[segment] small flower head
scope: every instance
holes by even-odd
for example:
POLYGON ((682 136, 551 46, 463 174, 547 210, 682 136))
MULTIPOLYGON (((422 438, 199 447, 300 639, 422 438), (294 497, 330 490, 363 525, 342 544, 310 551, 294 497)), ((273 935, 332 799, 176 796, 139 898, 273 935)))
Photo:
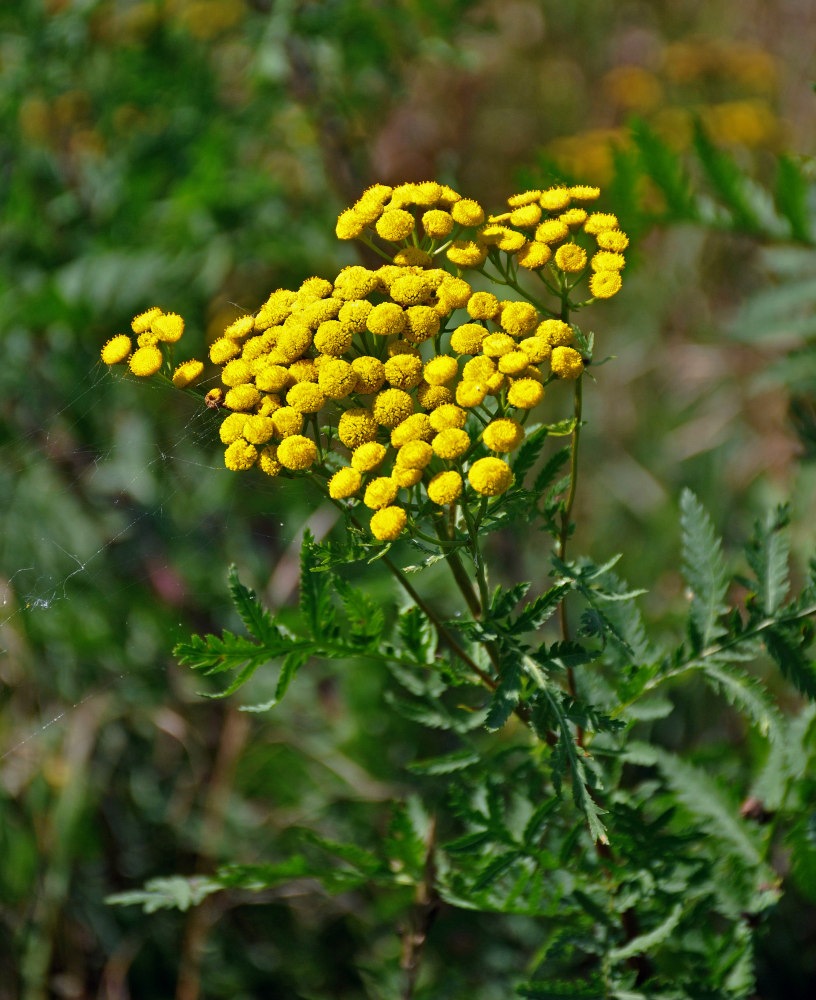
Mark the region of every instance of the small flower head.
POLYGON ((618 220, 616 216, 610 213, 591 213, 584 224, 584 231, 590 234, 599 234, 604 231, 618 229, 618 220))
POLYGON ((151 328, 153 321, 162 315, 162 310, 158 307, 153 307, 136 316, 132 321, 131 326, 134 333, 138 335, 147 331, 151 328))
POLYGON ((447 506, 455 502, 459 497, 462 491, 463 483, 460 474, 453 470, 441 472, 435 475, 428 484, 427 491, 428 497, 435 503, 441 506, 447 506))
POLYGON ((352 496, 356 494, 360 488, 362 479, 359 471, 353 468, 345 467, 337 471, 329 481, 328 486, 329 495, 334 499, 344 499, 352 496))
POLYGON ((552 250, 546 243, 536 242, 527 242, 519 251, 516 256, 517 263, 521 266, 528 270, 537 270, 546 265, 550 260, 552 256, 552 250))
POLYGON ((376 511, 371 518, 370 529, 375 538, 381 541, 393 541, 397 539, 404 529, 407 522, 407 515, 404 509, 394 506, 388 506, 376 511))
POLYGON ((569 192, 572 199, 578 201, 589 201, 596 200, 600 195, 600 188, 594 186, 582 185, 578 185, 570 187, 569 192))
POLYGON ((475 200, 469 199, 461 199, 454 204, 451 209, 451 214, 454 220, 459 224, 468 227, 472 227, 480 225, 484 222, 485 216, 484 210, 475 200))
POLYGON ((437 296, 446 307, 448 311, 465 307, 472 294, 472 288, 464 279, 445 276, 437 290, 437 296))
POLYGON ((426 363, 423 370, 422 376, 429 385, 443 385, 453 380, 458 375, 458 363, 456 359, 448 355, 440 355, 433 358, 426 363))
POLYGON ((248 411, 254 409, 260 401, 261 394, 255 386, 250 384, 242 384, 229 389, 224 398, 224 404, 227 408, 238 411, 248 411))
POLYGON ((564 222, 559 219, 549 219, 541 223, 537 228, 535 234, 535 240, 542 243, 551 244, 559 242, 569 234, 569 228, 564 222))
POLYGON ((596 240, 599 247, 604 250, 620 253, 628 247, 629 243, 628 236, 620 230, 616 229, 607 229, 597 234, 596 240))
POLYGON ((231 444, 237 440, 242 436, 243 427, 247 419, 247 415, 243 413, 234 412, 227 415, 220 425, 219 432, 219 437, 224 444, 231 444))
POLYGON ((457 385, 455 398, 457 406, 469 408, 481 405, 487 395, 487 386, 483 382, 476 380, 463 380, 457 385))
POLYGON ((316 413, 324 406, 326 397, 318 386, 310 382, 300 382, 291 387, 286 396, 286 404, 301 413, 316 413))
POLYGON ((537 189, 535 190, 530 190, 512 195, 507 200, 508 205, 512 208, 516 208, 537 202, 543 192, 537 189))
POLYGON ((202 374, 204 370, 204 363, 195 359, 191 359, 178 365, 175 370, 172 377, 173 384, 178 388, 186 388, 195 382, 202 374))
POLYGON ((265 474, 271 477, 277 476, 281 471, 283 467, 277 459, 277 448, 273 445, 268 445, 260 451, 258 459, 258 465, 265 474))
POLYGON ((451 349, 459 354, 468 355, 476 355, 480 350, 484 341, 488 334, 484 327, 476 323, 466 323, 454 330, 451 336, 450 345, 451 349))
POLYGON ((270 416, 256 415, 246 416, 242 429, 242 436, 250 443, 256 445, 264 444, 271 440, 274 434, 274 423, 270 416))
POLYGON ((580 353, 571 347, 563 346, 556 346, 552 351, 550 362, 552 372, 560 378, 571 380, 577 379, 583 373, 584 365, 580 353))
POLYGON ((423 367, 421 358, 411 353, 402 353, 395 355, 385 362, 384 368, 385 378, 391 386, 408 391, 418 385, 421 380, 423 367))
POLYGON ((487 258, 487 247, 480 243, 466 240, 455 240, 447 250, 446 255, 451 262, 462 268, 476 268, 481 266, 487 258))
POLYGON ((405 330, 407 324, 406 315, 400 305, 392 302, 385 302, 374 306, 366 319, 366 327, 371 333, 380 336, 390 336, 400 334, 405 330))
POLYGON ((418 247, 412 246, 408 246, 400 249, 393 257, 393 264, 401 266, 417 266, 425 268, 430 267, 433 261, 431 254, 418 247))
POLYGON ((152 332, 156 335, 158 339, 164 342, 173 343, 177 342, 182 337, 184 330, 184 320, 180 315, 173 313, 161 315, 152 321, 151 328, 152 332))
POLYGON ((527 356, 531 364, 538 364, 548 358, 551 352, 551 346, 545 336, 536 335, 521 340, 518 346, 527 356))
POLYGON ((256 462, 258 455, 257 449, 241 437, 228 446, 225 452, 224 457, 225 467, 233 471, 245 471, 251 468, 256 462))
POLYGON ((292 384, 292 378, 288 369, 283 366, 271 364, 267 364, 256 373, 255 379, 255 383, 258 389, 265 392, 279 393, 292 384))
POLYGON ((589 285, 591 294, 596 298, 603 299, 611 298, 619 291, 622 285, 622 280, 619 271, 605 270, 595 272, 590 279, 589 285))
POLYGON ((498 369, 501 373, 509 375, 518 375, 527 368, 530 362, 526 353, 520 350, 515 350, 499 358, 498 365, 498 369))
POLYGON ((502 459, 491 457, 487 457, 476 460, 468 471, 468 478, 473 488, 483 496, 496 496, 502 493, 511 485, 513 478, 512 470, 502 459))
POLYGON ((399 448, 410 441, 419 440, 430 440, 434 432, 428 415, 423 413, 416 413, 408 417, 392 429, 390 439, 392 447, 399 448))
POLYGON ((351 364, 337 357, 319 366, 318 385, 321 393, 331 399, 341 399, 345 397, 355 389, 357 382, 357 374, 351 364))
POLYGON ((455 223, 453 218, 447 211, 436 209, 426 211, 422 217, 423 229, 428 236, 432 238, 439 239, 447 237, 453 230, 455 223))
POLYGON ((142 377, 150 376, 158 372, 161 367, 163 359, 161 350, 155 346, 140 347, 129 357, 129 364, 131 372, 135 375, 142 377))
POLYGON ((585 250, 576 243, 566 243, 559 247, 555 254, 555 264, 561 270, 568 273, 577 273, 581 271, 585 268, 587 261, 587 256, 585 250))
POLYGON ((398 242, 410 236, 414 229, 414 218, 412 214, 402 209, 392 209, 387 211, 377 220, 375 228, 378 235, 383 239, 393 242, 398 242))
POLYGON ((343 269, 337 276, 334 285, 333 296, 346 302, 364 299, 378 287, 379 281, 377 273, 359 265, 353 265, 343 269))
POLYGON ((282 439, 299 434, 303 425, 303 417, 300 412, 289 406, 284 406, 274 411, 271 416, 274 428, 275 436, 282 439))
POLYGON ((222 370, 221 376, 221 380, 224 385, 230 387, 241 385, 251 382, 253 378, 253 369, 251 363, 241 358, 237 358, 228 362, 222 370))
POLYGON ((560 220, 570 227, 576 227, 584 223, 588 215, 586 209, 574 207, 567 210, 558 216, 560 220))
MULTIPOLYGON (((352 334, 365 332, 368 317, 374 306, 367 300, 346 301, 338 313, 338 320, 346 330, 350 330, 352 334)), ((318 335, 321 329, 318 328, 318 335)))
POLYGON ((421 481, 423 472, 419 469, 407 468, 395 465, 390 475, 400 488, 410 488, 421 481))
POLYGON ((351 459, 351 464, 354 469, 361 473, 365 473, 373 471, 381 465, 386 455, 387 450, 383 444, 375 441, 370 441, 360 445, 353 451, 351 459))
POLYGON ((423 469, 429 464, 433 457, 434 452, 430 444, 422 440, 414 440, 406 443, 399 449, 395 460, 396 465, 404 468, 423 469))
POLYGON ((383 364, 379 359, 372 356, 364 355, 352 359, 351 365, 357 380, 353 391, 362 394, 371 394, 379 391, 385 381, 385 369, 383 364))
POLYGON ((121 334, 112 338, 106 342, 101 351, 101 360, 108 365, 114 365, 125 361, 131 353, 132 347, 131 338, 125 334, 121 334))
POLYGON ((314 339, 314 347, 322 353, 339 357, 350 348, 353 337, 353 330, 338 320, 334 319, 322 322, 317 329, 314 339))
POLYGON ((508 402, 511 406, 521 409, 531 409, 538 405, 543 397, 545 390, 541 383, 532 378, 527 377, 516 380, 508 391, 508 402))
POLYGON ((470 438, 465 430, 453 427, 443 430, 435 435, 431 443, 434 451, 440 458, 451 461, 460 457, 467 451, 471 444, 470 438))
POLYGON ((414 344, 422 343, 438 334, 440 326, 440 317, 433 308, 425 305, 416 305, 407 307, 405 312, 406 326, 404 333, 405 339, 414 344))
POLYGON ((250 315, 244 315, 232 322, 224 331, 224 337, 235 340, 240 340, 247 336, 253 331, 254 325, 254 318, 250 315))
POLYGON ((422 380, 416 388, 417 400, 422 407, 427 410, 432 410, 438 407, 452 402, 454 397, 450 389, 443 385, 430 385, 422 380))
POLYGON ((406 274, 393 281, 389 290, 391 298, 402 306, 409 306, 425 304, 432 295, 433 290, 424 275, 416 274, 406 274))
POLYGON ((382 391, 376 395, 372 408, 373 415, 377 423, 387 428, 395 428, 404 420, 414 413, 414 405, 413 400, 409 394, 402 389, 391 388, 382 391))
POLYGON ((352 207, 342 212, 338 218, 335 230, 338 239, 343 240, 349 240, 354 239, 362 235, 366 228, 365 216, 361 217, 352 207))
POLYGON ((338 435, 342 443, 348 448, 353 450, 362 444, 376 439, 378 428, 378 424, 371 411, 361 407, 354 407, 344 412, 340 418, 338 425, 338 435))
POLYGON ((532 203, 515 209, 510 214, 510 223, 521 228, 526 228, 534 226, 541 220, 542 212, 541 208, 538 204, 532 203))
POLYGON ((489 358, 497 358, 509 353, 517 349, 516 341, 507 333, 495 333, 487 335, 482 344, 482 353, 489 358))
POLYGON ((363 499, 364 504, 374 510, 382 509, 391 505, 396 498, 399 488, 398 484, 391 477, 379 477, 372 480, 366 488, 363 499))
POLYGON ((488 292, 476 292, 469 299, 466 305, 467 312, 474 320, 492 320, 497 316, 500 310, 499 301, 496 296, 488 292))
POLYGON ((552 212, 560 212, 565 209, 569 205, 572 198, 571 190, 566 188, 552 188, 542 193, 538 203, 545 209, 552 212))
POLYGON ((625 257, 620 253, 602 250, 594 254, 591 262, 591 266, 594 271, 620 271, 625 265, 625 257))
POLYGON ((517 420, 510 418, 499 418, 491 422, 484 430, 482 436, 485 445, 492 451, 503 453, 512 451, 520 444, 524 437, 524 430, 517 420))
POLYGON ((562 320, 554 319, 549 319, 540 323, 536 330, 536 336, 543 337, 551 347, 569 345, 573 342, 574 334, 570 326, 562 320))
POLYGON ((538 318, 538 314, 535 308, 531 303, 523 302, 511 302, 502 309, 499 319, 500 325, 504 331, 514 337, 521 337, 532 332, 536 325, 538 318))
POLYGON ((299 471, 310 468, 317 459, 317 448, 313 440, 300 434, 295 434, 284 438, 277 447, 277 458, 281 465, 290 470, 299 471))
POLYGON ((459 429, 464 427, 467 417, 465 410, 453 403, 448 403, 436 408, 429 416, 431 426, 437 433, 451 428, 455 428, 459 429))

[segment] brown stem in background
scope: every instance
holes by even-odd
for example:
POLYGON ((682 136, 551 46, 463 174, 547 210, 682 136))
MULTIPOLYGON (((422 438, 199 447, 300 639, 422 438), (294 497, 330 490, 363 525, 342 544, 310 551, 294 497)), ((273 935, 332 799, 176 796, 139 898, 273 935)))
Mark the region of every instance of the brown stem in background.
POLYGON ((436 820, 432 817, 428 832, 424 874, 416 889, 414 901, 407 926, 402 933, 402 952, 399 966, 403 971, 403 983, 400 994, 400 1000, 413 1000, 416 984, 419 974, 426 940, 440 908, 441 900, 434 886, 436 872, 433 858, 436 838, 436 820))
MULTIPOLYGON (((246 742, 250 728, 249 716, 231 705, 224 713, 217 753, 204 804, 203 818, 196 869, 200 874, 210 871, 223 827, 230 795, 235 767, 246 742)), ((191 909, 186 922, 175 995, 175 1000, 198 1000, 201 994, 201 969, 206 939, 210 930, 220 916, 220 908, 210 896, 200 905, 191 909)))

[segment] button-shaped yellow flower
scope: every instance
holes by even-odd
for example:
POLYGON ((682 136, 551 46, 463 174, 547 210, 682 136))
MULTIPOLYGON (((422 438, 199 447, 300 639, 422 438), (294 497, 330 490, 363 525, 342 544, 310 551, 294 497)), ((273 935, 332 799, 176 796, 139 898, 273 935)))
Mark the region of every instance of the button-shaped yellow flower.
POLYGON ((583 361, 579 352, 570 347, 554 347, 550 359, 550 365, 553 373, 562 379, 571 380, 577 379, 582 373, 584 369, 583 361))
POLYGON ((371 518, 370 529, 375 538, 381 541, 395 541, 403 531, 407 522, 407 515, 404 509, 394 506, 388 506, 375 512, 371 518))
POLYGON ((370 410, 360 407, 353 407, 343 413, 338 423, 338 435, 342 443, 349 449, 353 449, 366 442, 375 440, 378 430, 378 424, 370 410))
POLYGON ((310 468, 317 459, 317 449, 315 443, 310 438, 296 434, 284 438, 277 447, 277 460, 286 468, 295 471, 300 471, 310 468))
POLYGON ((492 451, 500 453, 505 453, 515 450, 524 438, 524 430, 519 422, 511 418, 499 418, 492 421, 483 431, 482 438, 486 446, 492 451))
POLYGON ((251 468, 256 462, 258 455, 257 449, 241 437, 228 446, 225 452, 224 457, 225 466, 232 471, 245 471, 251 468))
POLYGON ((409 394, 403 390, 396 388, 391 388, 382 391, 375 396, 372 408, 372 412, 376 422, 387 428, 394 428, 413 413, 414 407, 413 400, 409 394))
POLYGON ((453 470, 441 472, 435 475, 428 484, 427 491, 428 497, 435 503, 442 506, 447 506, 455 502, 462 492, 463 484, 460 474, 453 470))
POLYGON ((131 338, 125 334, 121 334, 112 338, 106 342, 101 351, 101 360, 108 365, 114 365, 125 361, 128 357, 132 349, 132 345, 131 338))
POLYGON ((158 347, 152 346, 145 346, 137 349, 129 358, 129 365, 131 372, 135 375, 142 377, 148 377, 158 372, 161 367, 163 359, 161 351, 158 347))
POLYGON ((336 472, 329 481, 328 486, 329 495, 334 499, 344 499, 353 496, 358 492, 362 481, 360 472, 353 468, 345 467, 336 472))
POLYGON ((372 509, 380 509, 388 506, 393 503, 397 495, 399 486, 391 477, 378 477, 371 481, 366 488, 363 500, 364 504, 372 509))
POLYGON ((468 479, 475 490, 479 493, 486 496, 496 496, 504 492, 511 485, 513 477, 512 471, 507 463, 500 459, 492 457, 484 457, 473 463, 468 472, 468 479))

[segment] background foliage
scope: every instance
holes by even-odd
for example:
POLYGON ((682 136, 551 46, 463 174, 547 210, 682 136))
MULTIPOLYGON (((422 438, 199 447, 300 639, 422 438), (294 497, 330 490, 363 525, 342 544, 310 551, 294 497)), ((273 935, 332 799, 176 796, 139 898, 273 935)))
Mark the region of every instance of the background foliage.
MULTIPOLYGON (((762 509, 791 496, 795 577, 806 573, 796 554, 812 550, 814 429, 813 184, 804 136, 812 134, 813 97, 806 69, 814 15, 796 4, 590 2, 400 3, 209 0, 24 0, 0 5, 0 338, 0 495, 3 499, 0 547, 0 997, 365 997, 371 972, 397 955, 406 896, 342 883, 330 893, 291 879, 252 897, 237 888, 186 912, 109 908, 105 896, 175 872, 209 876, 225 856, 255 863, 302 853, 301 828, 330 840, 378 841, 394 809, 427 779, 412 765, 451 750, 446 733, 429 734, 387 707, 398 688, 368 661, 312 665, 291 688, 283 711, 255 717, 196 696, 202 684, 168 655, 173 643, 193 630, 216 631, 233 623, 224 568, 232 560, 273 607, 294 602, 300 534, 329 535, 335 515, 295 487, 263 486, 224 472, 210 417, 168 394, 116 381, 97 364, 99 344, 154 300, 211 332, 276 287, 335 270, 353 258, 331 236, 335 214, 370 181, 438 176, 490 204, 549 171, 603 182, 608 202, 637 241, 626 290, 604 315, 605 349, 616 356, 590 396, 576 545, 600 562, 622 549, 628 580, 650 588, 647 612, 668 629, 685 614, 677 505, 682 486, 694 488, 732 551, 762 509)), ((451 995, 507 996, 507 981, 530 973, 518 964, 543 941, 529 922, 444 911, 425 959, 451 995), (478 982, 466 978, 479 954, 478 982)), ((762 997, 805 995, 816 959, 815 867, 807 852, 771 859, 792 890, 762 926, 758 956, 762 997)), ((673 713, 655 724, 655 739, 668 750, 725 768, 736 789, 759 751, 754 735, 693 682, 672 691, 673 713)), ((492 557, 545 589, 536 549, 509 531, 492 557)), ((443 608, 450 597, 434 566, 423 579, 443 608)), ((797 694, 780 685, 783 707, 799 717, 797 694)), ((808 739, 803 720, 792 725, 791 741, 808 739)), ((252 700, 271 697, 260 676, 252 700)), ((391 585, 374 576, 370 594, 391 585)), ((813 836, 805 818, 797 838, 813 836)))

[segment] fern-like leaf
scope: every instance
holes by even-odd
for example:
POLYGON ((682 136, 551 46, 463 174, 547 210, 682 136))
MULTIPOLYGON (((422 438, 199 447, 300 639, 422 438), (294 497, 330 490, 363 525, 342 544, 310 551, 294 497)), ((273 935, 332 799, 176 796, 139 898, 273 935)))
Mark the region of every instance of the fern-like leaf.
POLYGON ((722 555, 721 542, 715 534, 710 520, 705 510, 690 490, 684 489, 680 500, 681 513, 683 568, 686 580, 692 592, 691 623, 700 643, 704 647, 724 632, 718 621, 726 611, 724 601, 729 582, 722 555))

